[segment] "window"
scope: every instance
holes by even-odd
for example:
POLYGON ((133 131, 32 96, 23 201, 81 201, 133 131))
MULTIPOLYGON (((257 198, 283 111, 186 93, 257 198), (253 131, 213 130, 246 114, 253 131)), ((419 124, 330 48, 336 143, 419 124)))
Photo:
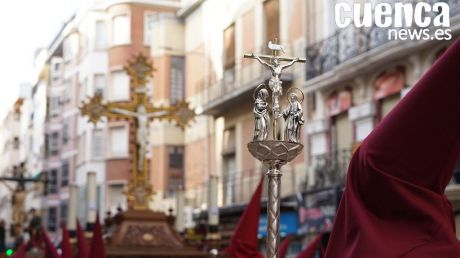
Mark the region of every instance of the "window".
POLYGON ((307 96, 310 101, 309 100, 310 104, 310 108, 313 110, 311 111, 316 111, 317 106, 316 93, 317 92, 309 92, 307 96))
POLYGON ((370 133, 373 129, 373 120, 372 118, 368 118, 366 119, 362 119, 355 122, 355 133, 356 141, 359 141, 357 142, 364 140, 370 133))
POLYGON ((102 158, 103 154, 103 134, 102 130, 94 130, 93 132, 92 151, 92 158, 102 158))
POLYGON ((122 184, 113 184, 108 186, 108 190, 109 206, 111 208, 118 208, 116 207, 121 206, 123 207, 125 203, 125 198, 126 198, 123 192, 124 192, 124 185, 122 184))
POLYGON ((63 145, 67 144, 69 142, 70 138, 70 118, 67 118, 63 120, 63 138, 62 136, 63 145))
POLYGON ((236 161, 235 154, 230 154, 232 155, 228 155, 224 156, 224 190, 224 201, 225 205, 229 205, 233 204, 236 200, 236 194, 235 190, 236 184, 236 161))
POLYGON ((235 24, 232 24, 224 30, 224 68, 225 70, 230 69, 232 69, 235 65, 235 24))
POLYGON ((52 169, 49 173, 48 180, 48 192, 52 194, 58 193, 57 192, 57 171, 56 169, 52 169))
POLYGON ((13 140, 13 148, 14 150, 18 150, 20 145, 20 142, 19 137, 14 137, 13 140))
POLYGON ((183 172, 184 168, 184 146, 169 146, 168 164, 168 196, 173 197, 178 189, 180 185, 184 185, 184 176, 183 172))
POLYGON ((128 130, 126 126, 118 126, 116 127, 112 127, 110 130, 110 152, 111 156, 124 156, 128 155, 128 130))
POLYGON ((60 213, 61 223, 65 223, 67 222, 68 212, 68 203, 66 202, 62 202, 60 206, 60 213))
POLYGON ((117 16, 113 18, 112 37, 112 44, 114 45, 129 44, 130 42, 130 24, 129 17, 126 15, 120 15, 122 16, 117 16))
POLYGON ((269 0, 264 3, 265 23, 266 32, 265 35, 265 42, 271 41, 275 38, 280 38, 279 25, 279 11, 280 13, 279 6, 279 0, 269 0))
POLYGON ((102 96, 104 92, 106 85, 106 76, 103 74, 95 74, 94 77, 94 92, 95 94, 99 94, 102 96))
POLYGON ((310 154, 313 156, 326 154, 327 152, 328 145, 327 144, 327 139, 326 134, 315 134, 310 136, 310 154))
POLYGON ((79 37, 77 33, 73 33, 64 40, 63 47, 63 57, 65 62, 67 62, 71 61, 72 58, 76 56, 78 50, 79 42, 79 37))
POLYGON ((112 72, 111 77, 111 82, 110 99, 113 101, 128 101, 130 97, 129 94, 130 94, 129 81, 129 76, 123 71, 115 71, 117 72, 112 72))
POLYGON ((225 129, 223 136, 223 154, 226 154, 235 153, 236 148, 235 129, 236 128, 225 129))
POLYGON ((54 68, 52 68, 53 74, 53 79, 59 78, 59 74, 60 70, 61 62, 55 62, 52 67, 54 68))
POLYGON ((53 81, 59 79, 61 75, 61 72, 62 60, 63 59, 54 57, 54 58, 51 59, 51 77, 53 81))
POLYGON ((106 23, 103 21, 96 21, 95 34, 95 48, 98 49, 102 49, 106 48, 107 40, 107 36, 106 23))
POLYGON ((69 162, 70 161, 66 160, 62 163, 61 170, 61 186, 64 187, 68 185, 69 181, 69 162))
POLYGON ((44 141, 44 143, 42 147, 43 149, 44 157, 48 157, 50 155, 49 142, 50 142, 49 139, 50 139, 49 134, 45 134, 44 141))
POLYGON ((78 164, 80 164, 86 160, 86 135, 84 132, 82 135, 78 136, 78 153, 77 160, 78 164))
POLYGON ((143 39, 144 45, 150 45, 152 41, 153 31, 153 24, 155 16, 155 14, 153 13, 145 13, 144 18, 144 35, 143 33, 144 38, 143 39))
POLYGON ((234 83, 235 79, 235 28, 235 24, 231 24, 224 32, 224 48, 225 52, 224 57, 224 81, 225 85, 230 85, 234 83))
POLYGON ((55 97, 50 97, 50 115, 53 117, 55 117, 59 115, 60 111, 60 100, 59 96, 53 96, 55 97))
POLYGON ((72 95, 71 90, 72 92, 71 81, 68 79, 67 78, 64 82, 64 86, 65 88, 63 93, 62 100, 65 104, 66 103, 70 102, 71 96, 72 95))
POLYGON ((59 133, 57 132, 53 132, 51 135, 51 136, 48 143, 49 143, 49 154, 52 155, 57 155, 59 152, 59 133))
POLYGON ((57 222, 57 208, 55 207, 53 207, 48 209, 47 224, 48 231, 53 232, 55 232, 57 228, 56 226, 57 222))
POLYGON ((170 101, 172 105, 178 101, 183 100, 185 96, 184 91, 185 91, 184 86, 185 85, 184 80, 184 57, 175 56, 171 56, 170 63, 170 101))
POLYGON ((80 102, 86 99, 87 95, 87 85, 88 79, 86 78, 85 77, 81 83, 80 81, 79 90, 79 100, 80 102))

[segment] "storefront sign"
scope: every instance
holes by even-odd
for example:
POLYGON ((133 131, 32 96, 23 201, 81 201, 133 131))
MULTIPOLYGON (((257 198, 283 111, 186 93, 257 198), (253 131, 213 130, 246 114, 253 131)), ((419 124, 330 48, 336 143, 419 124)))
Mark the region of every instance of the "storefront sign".
POLYGON ((333 222, 334 221, 337 208, 338 200, 338 191, 336 188, 332 188, 313 193, 308 193, 304 195, 304 199, 305 203, 303 207, 299 207, 299 218, 300 226, 298 232, 300 234, 312 233, 317 232, 327 232, 331 230, 333 222))
MULTIPOLYGON (((280 234, 281 236, 285 236, 291 234, 297 234, 297 233, 299 226, 298 219, 298 215, 295 211, 291 211, 285 212, 287 211, 282 211, 280 217, 280 234)), ((261 213, 260 215, 258 231, 259 238, 266 237, 267 235, 267 214, 265 213, 261 213)))
POLYGON ((352 100, 352 95, 350 90, 343 90, 336 94, 332 95, 328 98, 326 102, 327 108, 327 112, 329 116, 333 116, 341 113, 349 109, 350 108, 352 100))
POLYGON ((389 72, 384 73, 377 78, 374 84, 375 93, 374 94, 374 99, 378 100, 394 94, 399 93, 403 89, 405 81, 404 74, 401 69, 397 69, 397 70, 389 72))

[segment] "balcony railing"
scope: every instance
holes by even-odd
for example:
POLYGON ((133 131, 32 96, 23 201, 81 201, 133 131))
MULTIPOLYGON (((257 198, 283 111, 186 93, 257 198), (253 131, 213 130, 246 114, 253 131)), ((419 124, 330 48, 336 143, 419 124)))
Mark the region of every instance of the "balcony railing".
POLYGON ((210 85, 210 87, 206 88, 205 103, 209 103, 220 99, 226 95, 231 93, 247 84, 252 82, 257 83, 257 81, 262 81, 264 77, 264 72, 261 65, 257 63, 241 63, 233 68, 234 75, 229 77, 230 71, 228 70, 225 72, 223 78, 210 85), (239 69, 236 68, 238 65, 239 69))
MULTIPOLYGON (((306 75, 307 81, 321 75, 331 70, 335 67, 371 50, 375 49, 390 42, 388 35, 388 30, 393 28, 381 28, 374 26, 367 28, 360 28, 350 25, 349 27, 337 31, 326 39, 310 45, 306 47, 307 66, 306 75)), ((438 2, 445 2, 450 6, 451 18, 460 15, 460 0, 431 0, 425 1, 432 5, 438 2)), ((436 15, 430 11, 429 15, 436 15)), ((413 0, 414 3, 421 2, 413 0)))
MULTIPOLYGON (((266 173, 265 169, 252 169, 234 173, 225 174, 221 177, 218 184, 218 190, 220 202, 224 207, 234 205, 248 203, 259 182, 261 175, 266 173)), ((282 197, 288 196, 296 193, 296 190, 299 189, 294 170, 288 167, 283 167, 283 174, 281 192, 282 197)), ((200 207, 203 203, 207 203, 208 197, 208 183, 206 182, 201 185, 192 189, 187 190, 187 196, 193 196, 194 200, 189 204, 195 207, 200 207)), ((264 186, 263 196, 266 196, 266 186, 264 186)))
POLYGON ((312 168, 314 173, 315 181, 314 188, 319 188, 331 186, 340 186, 345 184, 345 180, 348 167, 352 155, 350 149, 342 149, 340 150, 336 150, 330 153, 325 154, 312 157, 311 164, 314 164, 312 168))
MULTIPOLYGON (((197 83, 197 88, 203 88, 203 101, 208 107, 220 102, 233 98, 241 93, 254 87, 258 84, 268 79, 270 74, 267 68, 266 68, 255 60, 243 60, 242 57, 237 59, 242 61, 237 62, 233 68, 224 71, 222 78, 216 80, 214 79, 209 79, 209 82, 205 83, 205 80, 202 80, 197 83)), ((260 47, 248 52, 259 53, 270 53, 270 51, 266 46, 260 47)), ((286 56, 294 55, 292 44, 285 44, 286 56)))

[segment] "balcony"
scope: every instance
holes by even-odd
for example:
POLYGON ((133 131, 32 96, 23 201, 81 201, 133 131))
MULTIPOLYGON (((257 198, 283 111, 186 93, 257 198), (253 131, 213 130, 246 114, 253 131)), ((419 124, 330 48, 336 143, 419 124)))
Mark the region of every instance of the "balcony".
MULTIPOLYGON (((314 184, 312 188, 316 189, 337 186, 344 186, 345 184, 346 175, 351 157, 352 154, 350 149, 341 149, 322 155, 318 155, 311 158, 311 162, 314 176, 314 184)), ((303 189, 306 190, 312 190, 310 189, 303 189)))
MULTIPOLYGON (((237 58, 240 62, 236 63, 232 69, 227 69, 223 74, 222 78, 208 84, 208 88, 203 80, 198 83, 200 87, 197 88, 204 88, 203 94, 204 112, 206 114, 217 116, 220 115, 229 109, 236 106, 241 103, 247 102, 248 99, 252 99, 252 91, 259 83, 267 83, 271 75, 268 69, 255 60, 243 60, 241 53, 241 58, 237 58)), ((283 87, 288 87, 295 77, 290 67, 289 68, 282 74, 281 79, 284 82, 283 87)), ((260 47, 248 53, 271 53, 266 47, 260 47)), ((290 56, 293 51, 293 49, 289 43, 285 48, 286 52, 286 56, 290 56)))
MULTIPOLYGON (((218 185, 219 202, 221 207, 228 207, 247 204, 252 196, 259 182, 261 175, 266 173, 265 169, 252 169, 224 175, 220 178, 218 185)), ((296 193, 299 188, 297 177, 298 177, 292 168, 287 166, 282 169, 283 177, 282 175, 281 197, 287 197, 296 193)), ((208 199, 208 182, 204 182, 204 183, 192 189, 187 190, 186 196, 194 196, 193 200, 188 200, 189 204, 194 207, 200 207, 203 203, 207 203, 208 199)), ((267 196, 267 187, 263 186, 263 198, 267 196)))
MULTIPOLYGON (((318 42, 308 45, 306 49, 307 64, 306 73, 306 87, 320 87, 324 85, 324 80, 328 80, 328 84, 353 78, 355 73, 362 72, 367 69, 371 69, 392 59, 403 57, 412 50, 414 51, 427 46, 431 46, 440 41, 432 40, 407 40, 403 41, 395 40, 389 40, 388 35, 388 30, 393 28, 381 28, 374 26, 370 28, 360 28, 350 25, 349 27, 337 31, 327 38, 318 42)), ((460 0, 442 0, 450 6, 451 17, 450 15, 452 35, 454 39, 460 28, 460 0)), ((433 4, 440 1, 431 0, 426 2, 433 4)), ((429 32, 434 33, 433 29, 429 32)), ((415 3, 420 1, 412 1, 415 3)))

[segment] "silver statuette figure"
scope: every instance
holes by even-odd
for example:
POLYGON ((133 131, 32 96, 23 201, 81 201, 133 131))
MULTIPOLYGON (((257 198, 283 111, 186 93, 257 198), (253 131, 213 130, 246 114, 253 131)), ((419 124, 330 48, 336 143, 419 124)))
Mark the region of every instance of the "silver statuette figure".
POLYGON ((304 123, 303 112, 301 104, 303 100, 303 93, 297 88, 292 88, 288 90, 287 95, 288 101, 289 103, 287 107, 283 112, 283 116, 286 122, 285 124, 284 139, 285 141, 296 142, 300 142, 301 131, 301 127, 304 123), (302 96, 302 98, 299 102, 298 95, 292 91, 294 90, 298 90, 302 96))
POLYGON ((267 89, 263 88, 260 88, 266 86, 262 84, 259 86, 260 90, 256 90, 254 95, 256 95, 254 109, 253 108, 254 118, 254 132, 253 141, 260 141, 267 140, 270 120, 268 109, 268 105, 266 101, 269 94, 267 89))

